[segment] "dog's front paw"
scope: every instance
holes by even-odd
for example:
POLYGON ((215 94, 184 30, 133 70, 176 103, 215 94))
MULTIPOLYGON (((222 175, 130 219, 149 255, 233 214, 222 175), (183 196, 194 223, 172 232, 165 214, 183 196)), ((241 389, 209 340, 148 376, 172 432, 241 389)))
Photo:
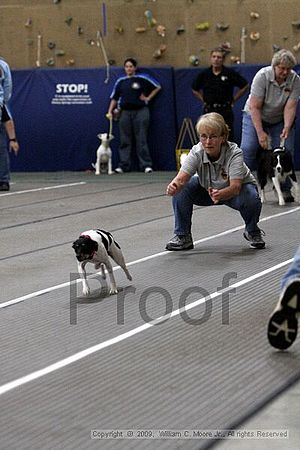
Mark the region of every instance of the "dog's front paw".
POLYGON ((114 295, 118 293, 118 289, 116 288, 110 288, 109 295, 114 295))
POLYGON ((261 191, 260 195, 261 203, 265 203, 266 201, 266 199, 264 191, 261 191))
POLYGON ((87 287, 83 287, 83 294, 84 296, 88 296, 90 293, 90 288, 87 287))
POLYGON ((284 206, 285 204, 285 200, 283 199, 279 199, 279 204, 280 206, 284 206))

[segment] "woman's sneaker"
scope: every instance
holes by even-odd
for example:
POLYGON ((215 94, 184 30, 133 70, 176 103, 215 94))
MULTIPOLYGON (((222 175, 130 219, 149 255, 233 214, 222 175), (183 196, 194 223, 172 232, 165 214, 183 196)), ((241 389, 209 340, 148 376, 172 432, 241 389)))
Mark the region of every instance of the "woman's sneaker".
POLYGON ((118 167, 113 171, 118 174, 123 174, 124 173, 122 169, 123 168, 118 167))
POLYGON ((291 346, 297 337, 298 325, 297 317, 300 311, 300 278, 290 280, 292 281, 287 284, 281 295, 278 303, 269 321, 268 328, 268 339, 270 344, 277 349, 284 350, 291 346))
POLYGON ((173 251, 186 250, 193 249, 194 247, 192 238, 191 234, 187 234, 189 235, 176 235, 167 243, 166 248, 168 250, 173 251))
POLYGON ((250 246, 253 248, 255 248, 260 249, 265 247, 265 243, 262 237, 265 233, 261 230, 257 230, 257 231, 253 233, 249 233, 249 232, 245 230, 243 234, 243 235, 246 240, 250 242, 250 246))

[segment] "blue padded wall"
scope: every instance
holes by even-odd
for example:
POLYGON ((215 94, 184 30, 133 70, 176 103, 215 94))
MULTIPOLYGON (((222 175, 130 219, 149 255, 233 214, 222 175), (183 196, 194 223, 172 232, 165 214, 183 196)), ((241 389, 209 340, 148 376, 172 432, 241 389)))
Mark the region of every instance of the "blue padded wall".
MULTIPOLYGON (((18 157, 11 156, 11 171, 53 171, 68 170, 73 171, 91 169, 96 157, 96 151, 99 144, 98 133, 108 131, 108 122, 105 116, 108 107, 110 94, 117 78, 124 73, 123 68, 111 68, 108 82, 106 82, 106 68, 82 69, 49 69, 17 70, 12 72, 14 86, 11 104, 21 148, 18 157)), ((176 170, 175 150, 178 134, 184 117, 190 117, 194 124, 201 113, 201 104, 192 94, 191 83, 201 69, 197 68, 174 69, 170 67, 144 68, 161 83, 163 89, 151 103, 151 121, 149 133, 149 145, 153 160, 154 170, 176 170)), ((236 103, 234 108, 236 141, 240 144, 241 130, 241 111, 247 97, 246 95, 236 103)), ((238 71, 251 83, 253 77, 262 65, 237 65, 233 68, 238 71)), ((119 134, 117 123, 113 123, 113 133, 115 138, 111 143, 113 154, 113 168, 118 165, 118 156, 119 134)), ((300 124, 298 119, 296 127, 296 141, 295 156, 296 168, 300 170, 300 124)), ((133 168, 137 169, 137 158, 133 156, 133 168)), ((298 116, 300 113, 300 106, 298 106, 298 116)))
MULTIPOLYGON (((100 142, 96 134, 109 131, 109 123, 105 116, 109 104, 111 91, 117 78, 125 73, 122 68, 111 68, 109 82, 105 82, 107 76, 106 69, 50 69, 13 71, 13 80, 14 86, 11 106, 21 147, 17 158, 11 156, 12 171, 37 171, 84 170, 92 168, 91 163, 95 162, 97 149, 100 142)), ((156 68, 155 70, 144 69, 162 83, 163 89, 151 103, 151 121, 149 133, 149 143, 155 170, 171 170, 175 168, 175 161, 174 150, 176 142, 175 103, 174 97, 173 72, 172 68, 156 68)), ((118 152, 119 136, 117 123, 113 122, 113 133, 115 137, 111 144, 113 152, 113 166, 118 164, 118 152)), ((136 166, 136 157, 133 164, 136 166)))

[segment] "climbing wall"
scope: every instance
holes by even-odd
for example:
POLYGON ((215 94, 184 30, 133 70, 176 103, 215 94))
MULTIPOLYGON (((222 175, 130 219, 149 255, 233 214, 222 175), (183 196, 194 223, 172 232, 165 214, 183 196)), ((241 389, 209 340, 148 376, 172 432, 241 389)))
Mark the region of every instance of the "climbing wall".
POLYGON ((293 51, 300 60, 300 11, 299 0, 124 0, 0 0, 0 54, 10 62, 12 68, 53 67, 90 67, 103 66, 107 64, 121 66, 125 57, 132 56, 138 59, 139 64, 144 66, 169 65, 176 67, 203 66, 208 65, 210 49, 221 45, 228 53, 226 63, 233 64, 242 62, 268 64, 275 49, 283 47, 293 51))

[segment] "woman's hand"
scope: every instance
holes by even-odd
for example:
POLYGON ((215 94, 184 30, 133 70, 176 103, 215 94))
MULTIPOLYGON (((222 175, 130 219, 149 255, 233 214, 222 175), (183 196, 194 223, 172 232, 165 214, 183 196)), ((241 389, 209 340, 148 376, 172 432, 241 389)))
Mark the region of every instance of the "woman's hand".
POLYGON ((263 131, 259 134, 258 135, 258 139, 260 146, 264 149, 268 149, 269 145, 269 138, 268 134, 263 131))
POLYGON ((167 186, 166 193, 166 194, 170 196, 174 196, 177 193, 178 189, 178 185, 173 181, 167 186))
POLYGON ((148 104, 149 100, 149 97, 147 97, 143 94, 141 94, 139 98, 140 98, 140 100, 145 102, 145 104, 148 104))
POLYGON ((217 189, 216 189, 209 187, 208 190, 208 192, 211 198, 215 205, 216 204, 220 201, 221 198, 220 197, 220 191, 217 189))

